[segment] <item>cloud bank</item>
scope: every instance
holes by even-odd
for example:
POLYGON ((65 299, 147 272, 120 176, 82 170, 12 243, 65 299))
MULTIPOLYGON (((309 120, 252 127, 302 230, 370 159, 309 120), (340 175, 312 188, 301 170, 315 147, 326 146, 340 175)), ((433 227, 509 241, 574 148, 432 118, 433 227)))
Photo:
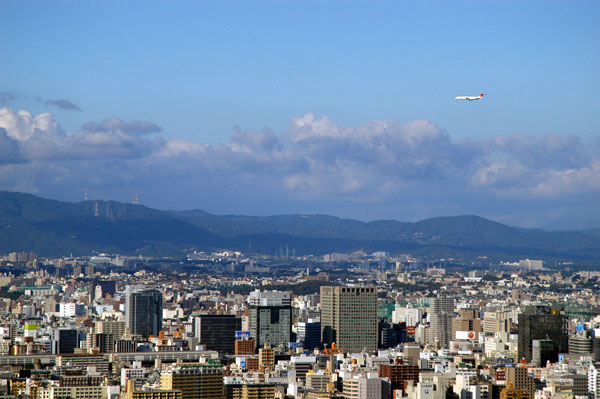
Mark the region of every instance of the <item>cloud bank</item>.
POLYGON ((359 127, 340 126, 326 116, 318 117, 311 113, 293 118, 285 132, 278 134, 270 129, 234 131, 227 143, 211 145, 185 140, 167 140, 159 136, 162 128, 149 121, 125 121, 116 117, 97 122, 87 122, 78 132, 65 132, 51 113, 36 114, 0 108, 0 189, 26 191, 55 198, 80 200, 85 187, 105 198, 127 200, 138 192, 148 205, 163 208, 203 208, 213 212, 258 214, 320 212, 364 219, 383 218, 409 220, 442 215, 475 213, 518 225, 542 225, 546 219, 559 217, 567 210, 590 211, 600 199, 600 158, 575 135, 553 135, 537 136, 509 135, 478 141, 458 141, 430 121, 418 120, 407 123, 395 121, 370 121, 359 127))

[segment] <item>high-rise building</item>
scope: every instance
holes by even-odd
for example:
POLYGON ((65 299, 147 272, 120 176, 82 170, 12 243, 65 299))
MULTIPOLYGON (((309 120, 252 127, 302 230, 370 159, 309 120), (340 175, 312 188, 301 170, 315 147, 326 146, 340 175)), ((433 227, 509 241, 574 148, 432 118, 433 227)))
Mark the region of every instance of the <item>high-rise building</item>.
POLYGON ((255 340, 252 338, 248 338, 244 339, 236 339, 235 342, 235 355, 251 355, 255 353, 256 352, 255 347, 255 340))
POLYGON ((303 356, 292 356, 288 365, 289 373, 295 376, 296 380, 301 380, 304 384, 306 381, 306 376, 309 371, 313 370, 316 363, 316 356, 303 356))
POLYGON ((434 297, 436 298, 431 298, 429 310, 430 313, 443 313, 454 314, 455 302, 454 298, 448 297, 434 297))
POLYGON ((97 348, 99 353, 111 353, 115 351, 115 340, 113 334, 105 333, 92 333, 88 334, 89 340, 88 346, 93 348, 97 348))
POLYGON ((528 393, 530 398, 534 398, 535 387, 535 383, 533 377, 530 377, 528 371, 526 367, 506 367, 506 376, 507 386, 510 385, 517 391, 524 391, 528 393))
POLYGON ((113 334, 115 339, 116 340, 121 339, 124 334, 125 330, 125 322, 118 320, 99 320, 94 322, 94 327, 93 332, 98 333, 113 334))
POLYGON ((314 321, 310 320, 307 322, 298 322, 298 326, 297 341, 301 343, 304 349, 311 350, 315 349, 321 345, 321 325, 320 321, 314 321))
POLYGON ((391 324, 386 321, 380 320, 378 324, 379 334, 379 348, 391 348, 395 347, 406 340, 406 327, 405 323, 391 324))
POLYGON ((54 348, 53 353, 58 354, 70 354, 74 353, 75 349, 79 347, 79 333, 76 329, 62 328, 54 330, 54 348))
POLYGON ((292 315, 291 296, 290 292, 263 292, 257 290, 250 293, 248 300, 250 307, 250 311, 249 320, 251 337, 255 339, 256 347, 259 348, 266 345, 286 347, 291 340, 292 315))
POLYGON ((177 390, 143 390, 135 389, 134 382, 133 380, 128 380, 126 387, 127 387, 126 392, 124 396, 125 399, 182 399, 182 392, 177 390))
POLYGON ((405 322, 407 326, 415 326, 421 322, 422 312, 421 308, 403 307, 399 304, 395 304, 395 309, 392 313, 392 321, 394 324, 397 323, 405 322))
POLYGON ((125 321, 109 320, 101 320, 95 321, 91 332, 87 336, 87 348, 96 348, 101 353, 110 353, 115 351, 116 347, 116 342, 122 338, 125 330, 125 321))
POLYGON ((352 378, 343 378, 343 396, 347 399, 388 399, 390 396, 390 386, 389 382, 380 378, 369 378, 357 376, 353 376, 352 378))
POLYGON ((569 354, 591 354, 593 347, 593 341, 591 337, 584 336, 580 335, 573 335, 569 337, 568 343, 569 347, 569 354))
POLYGON ((483 326, 483 331, 486 333, 509 332, 509 326, 507 313, 504 311, 484 311, 483 326))
POLYGON ((454 298, 446 297, 437 297, 431 299, 429 310, 430 316, 430 327, 428 340, 430 344, 438 346, 442 348, 447 348, 452 337, 452 324, 454 316, 454 312, 455 302, 454 298))
POLYGON ((464 332, 473 333, 473 337, 477 338, 482 331, 482 320, 477 318, 465 317, 465 315, 462 315, 453 319, 452 326, 452 339, 461 339, 457 336, 457 332, 464 332))
POLYGON ((590 399, 600 399, 600 363, 593 363, 588 369, 587 378, 588 376, 588 391, 590 399))
POLYGON ((446 313, 430 313, 430 331, 429 343, 433 345, 438 346, 441 348, 449 348, 449 343, 452 338, 452 329, 453 315, 446 313))
POLYGON ((182 392, 182 399, 224 399, 224 389, 223 370, 220 364, 187 363, 170 365, 161 376, 161 389, 165 390, 182 392))
POLYGON ((390 381, 392 390, 400 390, 405 394, 405 385, 408 381, 412 381, 413 386, 419 382, 419 378, 420 370, 418 366, 406 364, 381 364, 379 370, 379 378, 386 378, 390 381))
POLYGON ((259 367, 261 370, 270 369, 274 369, 275 363, 275 350, 268 345, 264 347, 259 349, 259 355, 258 359, 259 361, 259 367))
POLYGON ((377 350, 377 336, 378 332, 377 313, 377 293, 375 287, 322 286, 320 290, 321 306, 321 330, 322 342, 330 347, 335 342, 339 348, 349 352, 358 352, 364 350, 373 351, 377 350))
POLYGON ((162 295, 160 291, 152 287, 140 286, 127 286, 126 291, 126 301, 125 306, 126 326, 129 330, 131 334, 139 334, 145 337, 152 335, 157 336, 162 328, 162 295))
POLYGON ((568 349, 568 340, 567 319, 565 315, 560 313, 559 309, 554 309, 548 306, 527 306, 524 312, 518 315, 518 355, 519 359, 524 359, 528 362, 532 360, 532 348, 533 340, 549 340, 553 341, 557 349, 557 353, 567 353, 568 349))
POLYGON ((194 335, 199 339, 199 343, 205 345, 207 350, 215 350, 223 354, 235 354, 235 332, 241 330, 241 319, 233 315, 199 315, 194 317, 194 335))
POLYGON ((275 398, 275 383, 255 383, 249 384, 247 383, 242 385, 241 399, 268 399, 275 398))
POLYGON ((545 367, 548 362, 552 363, 556 363, 558 360, 558 352, 557 347, 552 340, 532 340, 532 358, 531 363, 537 367, 545 367))

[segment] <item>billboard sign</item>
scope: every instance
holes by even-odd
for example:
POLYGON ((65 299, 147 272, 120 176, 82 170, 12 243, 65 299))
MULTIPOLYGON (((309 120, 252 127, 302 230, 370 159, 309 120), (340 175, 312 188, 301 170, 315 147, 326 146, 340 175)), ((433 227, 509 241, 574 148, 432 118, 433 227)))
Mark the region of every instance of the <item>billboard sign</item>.
POLYGON ((236 331, 235 334, 235 338, 238 339, 249 339, 250 337, 250 332, 248 331, 236 331))
POLYGON ((475 339, 476 335, 476 333, 472 331, 456 331, 456 339, 463 340, 471 340, 475 339))

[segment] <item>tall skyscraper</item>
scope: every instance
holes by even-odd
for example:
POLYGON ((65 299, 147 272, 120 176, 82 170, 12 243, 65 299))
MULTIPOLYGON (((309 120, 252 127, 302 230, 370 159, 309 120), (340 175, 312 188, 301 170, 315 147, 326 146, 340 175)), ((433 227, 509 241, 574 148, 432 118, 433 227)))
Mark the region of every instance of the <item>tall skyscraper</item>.
POLYGON ((447 348, 452 337, 452 323, 454 316, 454 310, 455 302, 454 298, 444 297, 437 297, 431 299, 429 311, 430 311, 430 332, 429 343, 433 345, 437 345, 442 348, 447 348))
POLYGON ((248 300, 250 307, 250 315, 249 320, 251 337, 255 339, 256 343, 256 348, 260 348, 267 344, 274 346, 282 346, 286 347, 291 340, 292 313, 291 300, 291 293, 287 292, 263 292, 257 290, 250 293, 248 300))
POLYGON ((208 350, 215 350, 223 354, 235 354, 235 332, 241 330, 241 318, 231 315, 199 315, 194 317, 194 334, 199 340, 200 344, 204 344, 208 350))
POLYGON ((568 353, 568 331, 567 319, 565 315, 560 313, 559 309, 554 309, 548 306, 527 306, 524 312, 518 315, 518 355, 519 359, 524 359, 528 362, 532 360, 532 348, 533 340, 552 340, 556 346, 557 353, 568 353))
POLYGON ((364 350, 373 351, 377 350, 377 336, 378 332, 377 315, 377 293, 375 287, 322 286, 320 290, 321 306, 321 328, 322 342, 330 348, 332 343, 336 343, 338 347, 350 352, 356 352, 364 350))
POLYGON ((454 298, 448 297, 434 297, 436 298, 431 298, 430 305, 429 309, 430 313, 443 313, 454 314, 455 302, 454 298))
POLYGON ((152 335, 157 336, 162 328, 162 295, 160 291, 154 288, 145 286, 127 286, 126 291, 126 301, 125 306, 126 326, 129 330, 131 334, 139 334, 145 337, 152 335))

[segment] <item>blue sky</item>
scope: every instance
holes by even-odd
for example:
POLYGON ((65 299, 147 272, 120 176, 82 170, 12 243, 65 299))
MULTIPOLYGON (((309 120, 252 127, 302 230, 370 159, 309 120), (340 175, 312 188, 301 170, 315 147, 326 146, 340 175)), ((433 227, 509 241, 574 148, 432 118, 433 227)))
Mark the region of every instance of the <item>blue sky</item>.
POLYGON ((256 214, 322 212, 363 219, 386 218, 409 220, 441 215, 475 213, 508 223, 541 226, 565 216, 582 218, 598 210, 600 188, 594 179, 598 169, 600 37, 600 4, 595 1, 418 1, 404 2, 94 1, 7 1, 0 3, 0 36, 9 40, 0 40, 0 108, 6 106, 4 127, 8 139, 0 165, 0 189, 28 191, 64 200, 80 200, 83 187, 104 198, 128 201, 137 191, 146 205, 162 208, 203 208, 211 212, 256 214), (156 189, 156 174, 147 176, 148 165, 157 165, 157 157, 170 158, 162 167, 171 189, 188 199, 156 189), (33 150, 32 138, 21 129, 31 129, 58 137, 55 148, 46 142, 44 156, 33 150), (468 103, 453 101, 454 95, 487 93, 483 101, 468 103), (415 175, 425 162, 418 152, 437 153, 436 164, 415 175), (310 137, 298 132, 298 122, 313 114, 310 137), (543 161, 522 160, 541 148, 543 161), (130 124, 136 120, 157 126, 149 129, 130 124), (194 154, 174 151, 173 147, 196 148, 194 154), (387 121, 381 133, 369 121, 387 121), (84 176, 87 167, 107 175, 84 176), (98 131, 84 130, 83 125, 94 121, 98 131), (240 154, 254 159, 241 167, 240 154), (21 109, 31 113, 31 120, 17 114, 21 109), (52 129, 43 119, 51 113, 52 129), (374 145, 386 146, 386 151, 376 152, 374 145), (414 145, 414 134, 425 146, 414 145), (55 184, 47 185, 49 170, 55 184), (457 157, 471 160, 462 166, 457 157), (414 159, 410 165, 399 160, 414 159))

